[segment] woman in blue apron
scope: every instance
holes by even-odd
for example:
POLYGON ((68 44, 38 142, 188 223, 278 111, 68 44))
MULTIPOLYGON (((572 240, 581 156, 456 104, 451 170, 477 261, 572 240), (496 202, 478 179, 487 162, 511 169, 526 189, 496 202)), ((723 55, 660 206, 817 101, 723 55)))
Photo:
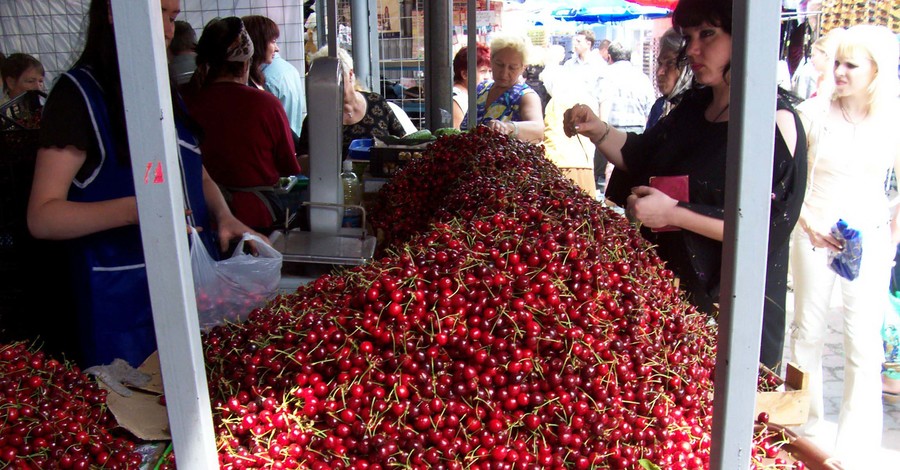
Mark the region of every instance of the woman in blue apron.
MULTIPOLYGON (((110 21, 108 0, 93 0, 90 8, 87 40, 84 51, 73 69, 62 75, 50 94, 44 112, 33 186, 28 212, 28 227, 37 238, 71 240, 72 276, 76 298, 83 367, 109 363, 120 357, 136 367, 156 349, 156 345, 127 139, 113 28, 110 21)), ((210 218, 216 221, 220 245, 251 230, 232 216, 220 193, 203 168, 196 140, 189 128, 189 121, 180 102, 175 102, 175 110, 187 223, 204 229, 201 233, 209 251, 216 254, 210 218)), ((174 19, 180 9, 180 0, 163 0, 161 4, 167 44, 172 39, 174 19)))

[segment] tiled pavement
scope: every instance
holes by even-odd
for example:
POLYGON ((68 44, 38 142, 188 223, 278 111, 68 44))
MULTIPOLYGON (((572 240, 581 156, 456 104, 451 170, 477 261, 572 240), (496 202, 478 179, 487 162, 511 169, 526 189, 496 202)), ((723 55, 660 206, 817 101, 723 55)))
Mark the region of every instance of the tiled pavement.
MULTIPOLYGON (((830 433, 829 442, 833 442, 833 434, 836 430, 843 388, 843 338, 838 298, 832 301, 832 308, 828 318, 828 329, 823 361, 824 367, 824 387, 826 415, 826 419, 830 433)), ((878 469, 900 469, 900 404, 884 403, 882 442, 882 455, 879 461, 884 465, 878 469)), ((793 296, 789 291, 787 302, 787 322, 789 326, 793 316, 793 296)), ((784 357, 787 361, 790 357, 789 341, 786 340, 784 357)), ((830 454, 833 449, 820 444, 821 449, 830 454)))

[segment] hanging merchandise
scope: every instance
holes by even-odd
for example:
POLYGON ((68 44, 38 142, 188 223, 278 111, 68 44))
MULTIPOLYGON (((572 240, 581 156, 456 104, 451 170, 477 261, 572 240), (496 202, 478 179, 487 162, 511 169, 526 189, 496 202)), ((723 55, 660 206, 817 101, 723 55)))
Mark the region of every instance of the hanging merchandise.
POLYGON ((835 28, 845 28, 862 24, 869 24, 886 26, 896 33, 900 33, 900 2, 881 0, 822 0, 822 30, 824 34, 835 28))

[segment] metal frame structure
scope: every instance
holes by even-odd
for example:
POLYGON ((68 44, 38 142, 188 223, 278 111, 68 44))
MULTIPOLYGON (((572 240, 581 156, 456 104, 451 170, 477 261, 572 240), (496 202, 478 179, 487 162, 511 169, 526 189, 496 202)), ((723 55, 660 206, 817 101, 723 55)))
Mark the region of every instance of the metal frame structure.
MULTIPOLYGON (((183 207, 170 96, 167 83, 159 0, 113 0, 125 103, 141 226, 157 335, 168 404, 169 421, 179 462, 185 468, 214 468, 218 467, 196 312, 183 215, 183 207), (161 167, 165 178, 162 184, 144 184, 144 171, 148 164, 161 167)), ((749 469, 754 403, 765 274, 766 242, 760 239, 758 227, 767 227, 775 114, 775 70, 779 16, 776 4, 734 0, 731 123, 729 133, 727 184, 730 190, 726 208, 721 314, 716 375, 711 470, 749 469), (751 99, 760 96, 772 96, 771 100, 751 99)), ((470 25, 474 23, 475 0, 468 0, 470 25)), ((469 42, 475 44, 475 28, 469 28, 469 42)))

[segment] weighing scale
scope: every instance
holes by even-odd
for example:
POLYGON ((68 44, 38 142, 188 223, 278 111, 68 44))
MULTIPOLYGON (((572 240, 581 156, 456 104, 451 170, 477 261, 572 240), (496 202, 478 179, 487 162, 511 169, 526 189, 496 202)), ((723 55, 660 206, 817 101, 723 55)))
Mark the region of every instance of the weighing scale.
POLYGON ((335 46, 330 46, 329 56, 317 59, 312 63, 306 80, 310 139, 310 172, 309 187, 310 201, 302 204, 309 209, 310 230, 292 229, 278 230, 269 236, 272 246, 283 255, 284 264, 281 288, 290 289, 306 283, 329 271, 332 265, 362 265, 373 258, 376 238, 367 234, 365 228, 365 210, 360 206, 348 206, 343 204, 343 188, 340 176, 342 157, 342 122, 343 90, 342 75, 339 61, 335 55, 335 46), (349 228, 341 227, 344 211, 347 207, 357 207, 362 210, 363 228, 349 228))

